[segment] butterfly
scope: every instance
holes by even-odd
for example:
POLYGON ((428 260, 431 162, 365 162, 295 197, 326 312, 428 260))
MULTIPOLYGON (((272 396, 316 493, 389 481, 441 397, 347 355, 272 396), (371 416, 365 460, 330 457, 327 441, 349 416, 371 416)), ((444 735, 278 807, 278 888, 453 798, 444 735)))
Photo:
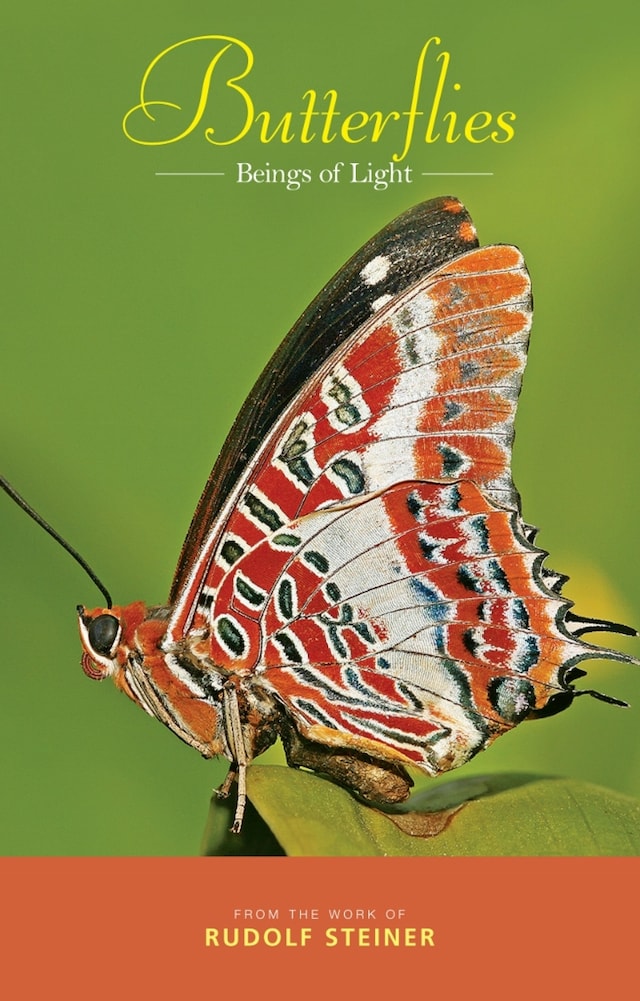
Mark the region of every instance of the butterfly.
POLYGON ((290 766, 313 769, 377 806, 405 801, 412 785, 410 766, 434 776, 463 764, 521 721, 559 712, 581 693, 624 705, 595 691, 575 689, 584 659, 632 660, 622 653, 589 645, 580 636, 593 629, 634 634, 626 625, 577 616, 560 592, 567 579, 544 566, 545 552, 535 546, 536 529, 524 522, 510 469, 516 407, 526 360, 532 313, 530 281, 521 253, 511 245, 480 246, 471 218, 459 200, 448 196, 418 204, 385 227, 343 266, 300 317, 263 372, 237 418, 202 494, 185 540, 166 606, 113 605, 106 590, 107 608, 78 608, 83 670, 92 679, 111 677, 118 688, 205 757, 224 755, 232 764, 219 793, 226 796, 237 779, 238 797, 232 830, 240 831, 246 800, 246 770, 252 760, 280 738, 290 766))

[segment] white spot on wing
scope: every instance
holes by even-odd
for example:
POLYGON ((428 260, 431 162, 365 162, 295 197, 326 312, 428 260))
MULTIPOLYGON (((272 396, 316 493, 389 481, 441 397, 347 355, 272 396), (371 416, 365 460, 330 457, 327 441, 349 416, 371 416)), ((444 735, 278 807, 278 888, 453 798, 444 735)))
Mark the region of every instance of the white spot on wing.
POLYGON ((376 313, 389 302, 393 299, 392 295, 388 294, 384 294, 372 302, 371 307, 371 312, 376 313))
POLYGON ((378 255, 366 264, 360 272, 360 276, 364 284, 371 286, 378 284, 387 276, 392 262, 386 256, 378 255))

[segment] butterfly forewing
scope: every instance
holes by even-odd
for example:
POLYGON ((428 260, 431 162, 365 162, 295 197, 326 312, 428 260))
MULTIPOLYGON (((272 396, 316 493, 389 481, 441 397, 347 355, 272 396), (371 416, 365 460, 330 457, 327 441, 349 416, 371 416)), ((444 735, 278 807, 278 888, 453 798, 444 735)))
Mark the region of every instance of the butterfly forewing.
POLYGON ((502 502, 517 504, 509 470, 515 408, 525 361, 530 319, 530 288, 520 254, 512 247, 492 247, 470 252, 424 278, 388 304, 343 343, 312 376, 282 417, 254 460, 250 476, 237 493, 228 519, 209 534, 187 589, 178 603, 171 629, 174 640, 211 613, 211 600, 228 568, 246 551, 299 516, 381 490, 400 480, 473 480, 502 502))
POLYGON ((228 509, 251 460, 287 406, 307 383, 310 371, 324 363, 328 356, 386 302, 403 291, 421 277, 478 245, 475 229, 464 206, 454 197, 443 197, 419 204, 395 219, 360 249, 333 277, 305 311, 275 353, 245 402, 224 445, 197 507, 179 559, 170 594, 171 603, 178 598, 199 558, 207 536, 223 508, 228 509))

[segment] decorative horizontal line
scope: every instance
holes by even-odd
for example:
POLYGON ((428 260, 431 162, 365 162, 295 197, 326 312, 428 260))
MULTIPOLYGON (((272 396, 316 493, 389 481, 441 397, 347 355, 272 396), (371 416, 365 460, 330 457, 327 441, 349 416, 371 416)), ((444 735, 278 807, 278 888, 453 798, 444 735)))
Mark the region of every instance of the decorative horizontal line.
POLYGON ((155 172, 155 176, 224 176, 224 172, 155 172))
POLYGON ((422 172, 422 176, 494 176, 494 172, 422 172))

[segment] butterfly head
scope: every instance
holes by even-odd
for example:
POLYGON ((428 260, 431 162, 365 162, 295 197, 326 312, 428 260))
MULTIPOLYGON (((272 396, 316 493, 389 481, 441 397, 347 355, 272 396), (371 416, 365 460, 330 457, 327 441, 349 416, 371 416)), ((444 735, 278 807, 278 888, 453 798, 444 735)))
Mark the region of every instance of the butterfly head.
MULTIPOLYGON (((78 606, 78 622, 83 651, 81 663, 83 670, 87 676, 95 680, 101 680, 115 675, 126 661, 131 649, 135 630, 139 623, 139 615, 124 614, 137 611, 137 604, 124 609, 117 606, 87 610, 82 606, 78 606)), ((143 606, 139 603, 142 611, 143 606)))

